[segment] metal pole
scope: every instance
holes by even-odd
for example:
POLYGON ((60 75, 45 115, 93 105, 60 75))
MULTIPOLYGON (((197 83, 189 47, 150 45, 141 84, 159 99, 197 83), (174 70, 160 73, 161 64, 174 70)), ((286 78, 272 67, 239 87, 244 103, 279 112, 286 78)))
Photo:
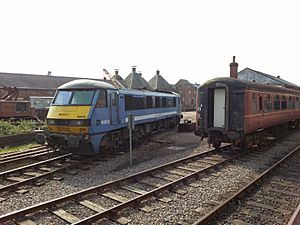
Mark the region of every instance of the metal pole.
POLYGON ((132 167, 132 127, 130 124, 129 129, 129 137, 130 151, 129 153, 130 157, 130 167, 132 167))

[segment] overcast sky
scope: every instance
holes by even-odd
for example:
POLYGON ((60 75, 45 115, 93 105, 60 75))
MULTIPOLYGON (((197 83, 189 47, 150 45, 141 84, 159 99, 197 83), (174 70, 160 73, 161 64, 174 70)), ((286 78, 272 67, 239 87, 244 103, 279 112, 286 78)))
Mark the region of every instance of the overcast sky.
POLYGON ((26 0, 19 1, 11 0, 7 1, 1 0, 0 5, 0 72, 38 74, 46 74, 50 71, 57 76, 75 76, 95 78, 103 78, 103 67, 113 73, 115 68, 120 69, 120 75, 124 78, 130 73, 132 64, 137 66, 137 71, 141 71, 145 79, 149 81, 155 73, 156 69, 160 69, 162 75, 170 83, 175 83, 181 78, 186 79, 193 83, 202 83, 217 76, 229 76, 229 65, 234 54, 241 70, 246 67, 277 76, 300 85, 300 1, 296 0, 188 0, 184 1, 170 0, 108 0, 86 1, 64 0, 38 1, 26 0))

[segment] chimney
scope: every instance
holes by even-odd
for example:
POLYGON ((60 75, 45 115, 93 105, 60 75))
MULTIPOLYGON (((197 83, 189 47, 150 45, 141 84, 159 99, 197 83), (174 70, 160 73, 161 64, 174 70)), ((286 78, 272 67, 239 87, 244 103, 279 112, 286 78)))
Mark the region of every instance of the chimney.
POLYGON ((140 76, 142 76, 142 72, 140 71, 139 70, 137 74, 140 76))
POLYGON ((158 70, 156 70, 156 75, 160 75, 160 71, 158 70))
POLYGON ((136 73, 136 66, 132 66, 132 73, 136 73))
POLYGON ((51 71, 48 71, 48 76, 51 76, 51 71))
POLYGON ((230 63, 230 77, 233 78, 237 79, 238 77, 238 63, 235 62, 235 56, 233 56, 233 61, 234 62, 230 63))
POLYGON ((118 69, 115 69, 115 76, 118 76, 118 69))

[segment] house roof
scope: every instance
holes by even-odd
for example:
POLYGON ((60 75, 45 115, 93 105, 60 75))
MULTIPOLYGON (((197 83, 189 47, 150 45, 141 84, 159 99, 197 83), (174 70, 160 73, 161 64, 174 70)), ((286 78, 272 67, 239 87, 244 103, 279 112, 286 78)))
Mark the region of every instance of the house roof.
POLYGON ((191 84, 188 80, 184 79, 180 79, 175 85, 180 85, 178 84, 185 85, 191 85, 191 84))
POLYGON ((125 79, 125 80, 127 88, 132 89, 142 89, 151 90, 149 91, 153 90, 152 88, 147 82, 141 75, 141 74, 134 72, 130 73, 125 79))
MULTIPOLYGON (((30 74, 10 73, 6 73, 0 72, 0 87, 3 86, 15 87, 22 88, 45 89, 56 89, 60 86, 68 82, 79 79, 83 79, 79 77, 72 77, 56 76, 38 75, 30 74)), ((96 80, 101 81, 101 79, 90 79, 92 80, 96 80)))
POLYGON ((246 71, 250 71, 259 75, 264 76, 270 78, 270 79, 275 81, 276 83, 280 83, 284 85, 291 86, 293 86, 298 87, 298 86, 279 77, 274 76, 258 71, 254 70, 250 68, 247 67, 245 68, 238 73, 242 73, 246 71))
POLYGON ((154 89, 152 90, 161 91, 174 92, 175 90, 161 75, 157 74, 147 83, 154 89))

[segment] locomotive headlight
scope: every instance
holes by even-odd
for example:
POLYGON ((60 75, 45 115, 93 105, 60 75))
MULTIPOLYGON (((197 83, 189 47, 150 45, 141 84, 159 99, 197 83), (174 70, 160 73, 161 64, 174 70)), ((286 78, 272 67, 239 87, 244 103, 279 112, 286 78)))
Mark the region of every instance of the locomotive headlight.
POLYGON ((70 120, 69 123, 70 126, 88 126, 89 124, 89 120, 70 120))
POLYGON ((53 119, 47 119, 47 125, 55 125, 55 120, 53 119))

